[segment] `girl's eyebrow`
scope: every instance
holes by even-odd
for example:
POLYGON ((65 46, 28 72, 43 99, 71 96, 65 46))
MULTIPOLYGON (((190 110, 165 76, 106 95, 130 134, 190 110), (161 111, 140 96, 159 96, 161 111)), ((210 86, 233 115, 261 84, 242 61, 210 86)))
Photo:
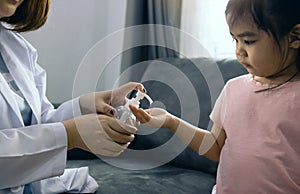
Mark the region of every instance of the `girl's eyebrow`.
MULTIPOLYGON (((246 31, 237 35, 236 36, 237 37, 241 38, 246 37, 252 37, 258 35, 256 33, 248 31, 246 31)), ((235 37, 235 36, 232 32, 230 32, 231 36, 235 37)))

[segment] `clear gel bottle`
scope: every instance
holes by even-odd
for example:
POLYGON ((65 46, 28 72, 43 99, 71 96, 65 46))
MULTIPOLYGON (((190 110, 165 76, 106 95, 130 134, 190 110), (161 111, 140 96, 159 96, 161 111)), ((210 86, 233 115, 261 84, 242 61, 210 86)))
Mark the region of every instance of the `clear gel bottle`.
POLYGON ((145 96, 148 101, 149 101, 150 105, 151 105, 153 101, 152 100, 147 94, 138 90, 135 97, 133 98, 128 100, 124 106, 120 106, 116 108, 115 107, 115 111, 114 115, 116 119, 118 119, 127 125, 136 126, 136 118, 134 114, 131 111, 129 107, 129 105, 132 105, 137 107, 138 108, 140 104, 140 100, 142 100, 145 96))

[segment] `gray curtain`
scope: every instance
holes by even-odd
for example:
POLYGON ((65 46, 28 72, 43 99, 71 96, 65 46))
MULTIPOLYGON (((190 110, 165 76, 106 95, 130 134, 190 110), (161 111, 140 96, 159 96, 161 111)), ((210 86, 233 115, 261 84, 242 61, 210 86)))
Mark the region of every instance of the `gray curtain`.
POLYGON ((179 57, 179 33, 177 32, 180 27, 181 9, 182 0, 127 0, 126 29, 125 33, 124 50, 122 54, 122 59, 121 72, 127 71, 126 74, 126 81, 139 81, 147 67, 147 61, 159 58, 172 57, 179 57), (135 66, 135 69, 130 67, 135 66))

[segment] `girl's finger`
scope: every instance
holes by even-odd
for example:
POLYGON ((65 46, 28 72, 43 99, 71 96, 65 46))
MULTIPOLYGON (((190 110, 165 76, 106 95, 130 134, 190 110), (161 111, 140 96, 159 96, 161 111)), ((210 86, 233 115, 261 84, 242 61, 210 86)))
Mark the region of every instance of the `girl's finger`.
POLYGON ((136 108, 138 107, 132 106, 131 105, 129 106, 132 112, 141 123, 145 123, 150 121, 151 117, 149 114, 142 109, 136 108))

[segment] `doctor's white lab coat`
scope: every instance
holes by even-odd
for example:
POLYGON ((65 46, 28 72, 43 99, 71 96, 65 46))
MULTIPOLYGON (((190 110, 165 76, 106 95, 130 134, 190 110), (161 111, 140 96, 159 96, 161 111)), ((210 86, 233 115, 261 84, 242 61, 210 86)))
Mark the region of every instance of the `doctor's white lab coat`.
POLYGON ((37 63, 37 56, 36 51, 23 37, 16 33, 6 30, 0 23, 0 49, 3 59, 16 83, 30 106, 32 110, 32 117, 31 126, 25 127, 16 101, 6 81, 0 73, 0 193, 9 193, 13 192, 22 193, 24 184, 63 174, 66 164, 67 142, 67 137, 65 129, 63 125, 60 121, 68 119, 81 114, 79 104, 79 98, 63 103, 56 111, 46 97, 46 73, 37 63))

